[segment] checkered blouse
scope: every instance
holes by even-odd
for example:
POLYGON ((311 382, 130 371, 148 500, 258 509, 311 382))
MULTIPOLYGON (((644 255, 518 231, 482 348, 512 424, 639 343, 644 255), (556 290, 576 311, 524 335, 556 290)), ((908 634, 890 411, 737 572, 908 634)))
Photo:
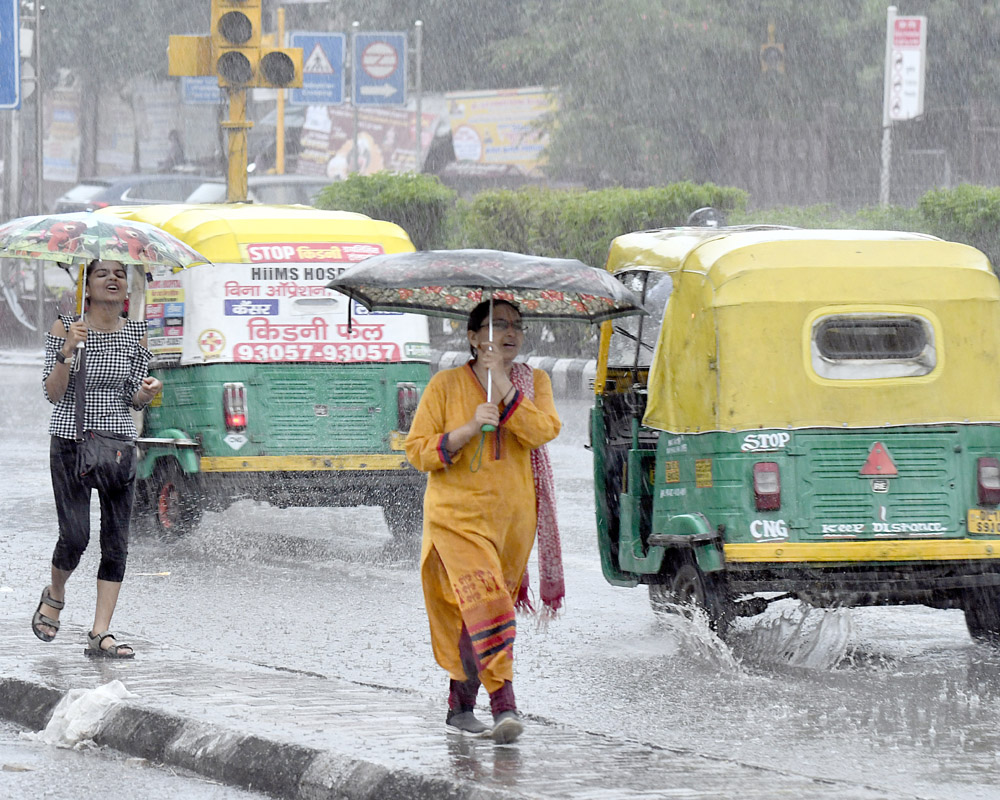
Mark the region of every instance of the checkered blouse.
MULTIPOLYGON (((132 398, 147 375, 151 354, 141 343, 147 328, 147 322, 128 319, 120 330, 110 333, 89 330, 87 340, 87 367, 85 429, 107 431, 135 438, 137 431, 129 409, 141 410, 144 406, 132 404, 132 398)), ((50 435, 71 439, 76 439, 75 416, 75 382, 78 374, 72 368, 67 388, 62 398, 55 404, 49 428, 50 435)), ((46 339, 43 382, 55 367, 55 353, 64 346, 66 340, 49 334, 46 339)), ((59 319, 67 330, 75 317, 60 315, 59 319)))

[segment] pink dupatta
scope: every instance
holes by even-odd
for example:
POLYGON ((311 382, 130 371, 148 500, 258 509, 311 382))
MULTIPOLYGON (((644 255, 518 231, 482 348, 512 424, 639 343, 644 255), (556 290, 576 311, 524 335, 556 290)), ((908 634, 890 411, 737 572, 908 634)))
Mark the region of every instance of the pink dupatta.
MULTIPOLYGON (((547 448, 545 444, 531 452, 531 460, 536 496, 537 526, 536 530, 539 558, 540 594, 544 607, 541 613, 547 617, 555 616, 562 605, 565 594, 565 588, 560 539, 557 522, 553 472, 547 448)), ((533 369, 526 363, 513 363, 510 376, 512 383, 523 396, 534 402, 534 384, 533 369)), ((528 593, 528 573, 526 569, 516 601, 516 607, 523 611, 534 612, 528 593)))

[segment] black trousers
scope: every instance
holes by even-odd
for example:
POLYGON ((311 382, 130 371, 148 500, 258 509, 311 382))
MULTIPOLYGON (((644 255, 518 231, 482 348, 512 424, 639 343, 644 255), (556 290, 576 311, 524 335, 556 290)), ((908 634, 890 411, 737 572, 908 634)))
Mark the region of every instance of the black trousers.
MULTIPOLYGON (((75 440, 52 436, 50 446, 50 469, 59 526, 59 536, 51 562, 58 570, 74 571, 90 541, 90 516, 91 490, 81 483, 75 472, 77 445, 75 440)), ((100 536, 101 558, 97 576, 99 580, 121 582, 124 576, 128 551, 129 525, 134 495, 134 481, 119 492, 98 491, 101 510, 101 531, 100 536)))

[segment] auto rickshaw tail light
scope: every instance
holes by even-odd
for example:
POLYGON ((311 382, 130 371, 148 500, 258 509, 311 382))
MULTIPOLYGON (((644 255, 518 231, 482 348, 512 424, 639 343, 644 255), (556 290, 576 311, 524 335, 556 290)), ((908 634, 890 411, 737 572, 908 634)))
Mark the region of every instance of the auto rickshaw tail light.
POLYGON ((995 505, 1000 504, 1000 461, 996 458, 985 457, 977 459, 977 485, 978 501, 980 505, 995 505))
POLYGON ((753 486, 756 510, 761 511, 772 511, 780 509, 781 502, 780 475, 779 465, 775 462, 756 462, 753 468, 753 486))
POLYGON ((419 393, 416 384, 409 382, 397 383, 397 430, 401 431, 408 431, 409 429, 419 401, 419 393))
POLYGON ((231 431, 241 431, 247 428, 247 409, 245 384, 238 382, 223 384, 223 409, 226 428, 231 431))

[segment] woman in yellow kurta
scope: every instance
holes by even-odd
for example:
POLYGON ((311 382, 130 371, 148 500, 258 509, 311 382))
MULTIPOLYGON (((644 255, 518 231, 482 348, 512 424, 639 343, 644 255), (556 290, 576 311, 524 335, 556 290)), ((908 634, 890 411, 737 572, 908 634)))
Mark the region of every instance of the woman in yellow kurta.
POLYGON ((421 574, 435 659, 450 674, 448 729, 471 735, 491 735, 496 742, 514 741, 523 729, 516 707, 512 685, 515 604, 535 537, 537 518, 532 452, 557 436, 561 426, 554 404, 548 374, 514 362, 523 342, 522 316, 514 304, 495 300, 493 307, 493 342, 489 338, 489 303, 481 303, 470 315, 467 334, 474 357, 467 365, 435 374, 423 394, 405 444, 408 461, 429 475, 425 494, 421 574), (480 684, 489 691, 494 724, 489 730, 473 713, 480 684), (492 374, 494 402, 487 402, 487 374, 492 374), (497 431, 481 434, 482 425, 494 425, 497 431))

